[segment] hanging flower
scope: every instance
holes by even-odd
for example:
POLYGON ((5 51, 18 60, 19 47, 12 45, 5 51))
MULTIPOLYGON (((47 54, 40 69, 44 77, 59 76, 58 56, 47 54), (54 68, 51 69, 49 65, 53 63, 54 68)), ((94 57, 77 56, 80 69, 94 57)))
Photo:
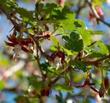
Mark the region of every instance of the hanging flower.
POLYGON ((31 38, 25 38, 17 37, 16 35, 12 34, 9 36, 7 36, 8 40, 9 41, 5 41, 6 44, 10 46, 15 47, 15 48, 19 46, 21 49, 22 50, 26 52, 32 52, 32 50, 30 48, 30 44, 33 44, 33 42, 31 38))
POLYGON ((62 7, 64 7, 65 1, 66 0, 57 0, 57 3, 62 7))

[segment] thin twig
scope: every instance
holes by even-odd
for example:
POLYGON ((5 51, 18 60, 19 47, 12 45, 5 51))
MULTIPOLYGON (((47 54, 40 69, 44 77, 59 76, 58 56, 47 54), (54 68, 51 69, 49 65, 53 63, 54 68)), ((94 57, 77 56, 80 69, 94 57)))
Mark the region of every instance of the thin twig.
POLYGON ((99 59, 92 61, 83 61, 88 65, 96 65, 96 66, 101 62, 105 60, 110 58, 110 54, 108 55, 103 57, 99 59))
POLYGON ((101 22, 107 26, 110 27, 110 23, 107 22, 100 18, 100 16, 98 15, 96 10, 92 4, 92 3, 87 0, 86 1, 93 13, 97 20, 101 22))
POLYGON ((78 18, 80 13, 82 10, 82 9, 86 7, 86 2, 84 2, 81 6, 81 1, 79 0, 77 5, 78 9, 76 11, 76 18, 78 18))
POLYGON ((54 85, 61 77, 62 75, 63 74, 68 71, 69 71, 70 67, 69 66, 64 69, 63 70, 58 76, 57 74, 57 77, 52 80, 49 85, 50 86, 54 85))
POLYGON ((99 91, 95 88, 91 86, 90 88, 94 91, 99 94, 99 91))
POLYGON ((45 80, 45 76, 40 66, 40 62, 39 53, 38 54, 39 50, 39 42, 35 40, 35 38, 34 37, 30 35, 30 36, 33 40, 34 42, 35 48, 34 48, 37 53, 33 54, 36 56, 34 56, 37 61, 37 62, 39 69, 40 72, 43 80, 45 80))

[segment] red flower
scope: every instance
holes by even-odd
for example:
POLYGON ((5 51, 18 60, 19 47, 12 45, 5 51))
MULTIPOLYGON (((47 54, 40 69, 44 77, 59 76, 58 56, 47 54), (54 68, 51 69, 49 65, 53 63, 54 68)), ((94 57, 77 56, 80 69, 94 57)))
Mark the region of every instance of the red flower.
POLYGON ((59 51, 56 52, 51 55, 51 57, 53 60, 57 57, 61 58, 61 63, 63 63, 65 59, 65 54, 63 53, 65 52, 59 51))
POLYGON ((20 46, 23 51, 27 52, 31 52, 32 51, 29 46, 31 44, 33 44, 33 42, 31 38, 25 38, 17 37, 17 36, 13 34, 9 36, 7 36, 8 40, 9 41, 5 41, 6 44, 10 46, 14 47, 18 45, 20 46))
POLYGON ((57 0, 57 2, 62 8, 64 6, 65 2, 65 0, 57 0))

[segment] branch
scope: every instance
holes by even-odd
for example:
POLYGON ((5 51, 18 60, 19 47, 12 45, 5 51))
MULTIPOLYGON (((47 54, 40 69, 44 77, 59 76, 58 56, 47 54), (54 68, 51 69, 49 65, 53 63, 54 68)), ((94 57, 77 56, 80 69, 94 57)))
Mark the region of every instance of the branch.
POLYGON ((78 18, 80 13, 83 8, 85 8, 86 4, 86 2, 84 2, 81 6, 81 1, 79 0, 77 6, 78 8, 76 12, 76 18, 78 18))
MULTIPOLYGON (((99 59, 92 61, 88 61, 88 60, 83 62, 85 62, 85 64, 89 65, 93 65, 98 66, 99 63, 109 58, 110 58, 110 54, 108 55, 103 57, 99 59)), ((84 58, 83 57, 83 59, 84 59, 84 58)))
MULTIPOLYGON (((15 30, 21 33, 23 29, 24 28, 25 28, 21 23, 17 23, 16 20, 17 20, 21 21, 15 16, 11 16, 11 13, 9 13, 1 6, 3 5, 0 5, 0 9, 6 16, 9 21, 10 19, 10 21, 13 25, 13 26, 12 30, 14 27, 15 30)), ((13 12, 13 11, 12 10, 12 12, 13 12)))
POLYGON ((62 74, 63 74, 68 71, 72 69, 69 68, 71 67, 69 66, 63 70, 58 76, 57 74, 57 77, 52 80, 49 84, 49 86, 52 86, 61 78, 62 74))
POLYGON ((87 0, 86 1, 93 13, 97 20, 101 22, 107 26, 110 27, 110 23, 107 22, 100 18, 100 16, 98 15, 96 10, 92 4, 92 3, 87 0))

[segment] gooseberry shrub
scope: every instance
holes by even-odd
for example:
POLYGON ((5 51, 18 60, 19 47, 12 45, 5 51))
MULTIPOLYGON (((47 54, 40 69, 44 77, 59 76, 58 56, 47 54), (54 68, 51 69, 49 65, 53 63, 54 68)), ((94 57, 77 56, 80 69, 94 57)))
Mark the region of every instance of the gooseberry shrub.
POLYGON ((7 36, 7 40, 5 41, 6 45, 14 50, 11 60, 15 59, 18 61, 23 58, 20 58, 21 52, 27 56, 23 61, 25 62, 25 66, 22 68, 26 68, 31 62, 32 66, 27 67, 31 69, 33 68, 35 69, 30 71, 28 76, 22 76, 27 82, 26 89, 21 88, 21 93, 18 93, 18 97, 16 99, 17 103, 46 103, 48 97, 52 95, 52 92, 57 92, 55 96, 58 103, 65 103, 71 96, 74 102, 75 101, 83 103, 89 103, 89 99, 93 98, 97 100, 97 96, 103 99, 107 94, 109 97, 109 78, 107 74, 109 70, 110 52, 110 45, 104 43, 101 39, 97 40, 93 39, 95 35, 100 35, 104 34, 104 32, 87 28, 85 22, 77 18, 82 14, 80 13, 84 8, 89 7, 88 15, 87 17, 90 22, 93 22, 93 25, 99 25, 101 22, 109 27, 110 27, 110 24, 105 21, 104 15, 103 11, 101 7, 103 3, 107 1, 93 0, 84 0, 77 2, 74 0, 73 1, 67 0, 52 0, 54 1, 46 0, 36 0, 34 3, 35 9, 31 11, 28 10, 19 6, 16 0, 0 0, 0 9, 1 15, 4 14, 11 23, 12 23, 13 27, 10 34, 7 36), (75 95, 74 90, 78 88, 80 89, 80 93, 75 95), (67 96, 64 99, 62 92, 66 92, 67 96), (78 5, 77 10, 72 10, 72 7, 74 7, 78 5), (76 99, 79 98, 79 100, 76 99))

